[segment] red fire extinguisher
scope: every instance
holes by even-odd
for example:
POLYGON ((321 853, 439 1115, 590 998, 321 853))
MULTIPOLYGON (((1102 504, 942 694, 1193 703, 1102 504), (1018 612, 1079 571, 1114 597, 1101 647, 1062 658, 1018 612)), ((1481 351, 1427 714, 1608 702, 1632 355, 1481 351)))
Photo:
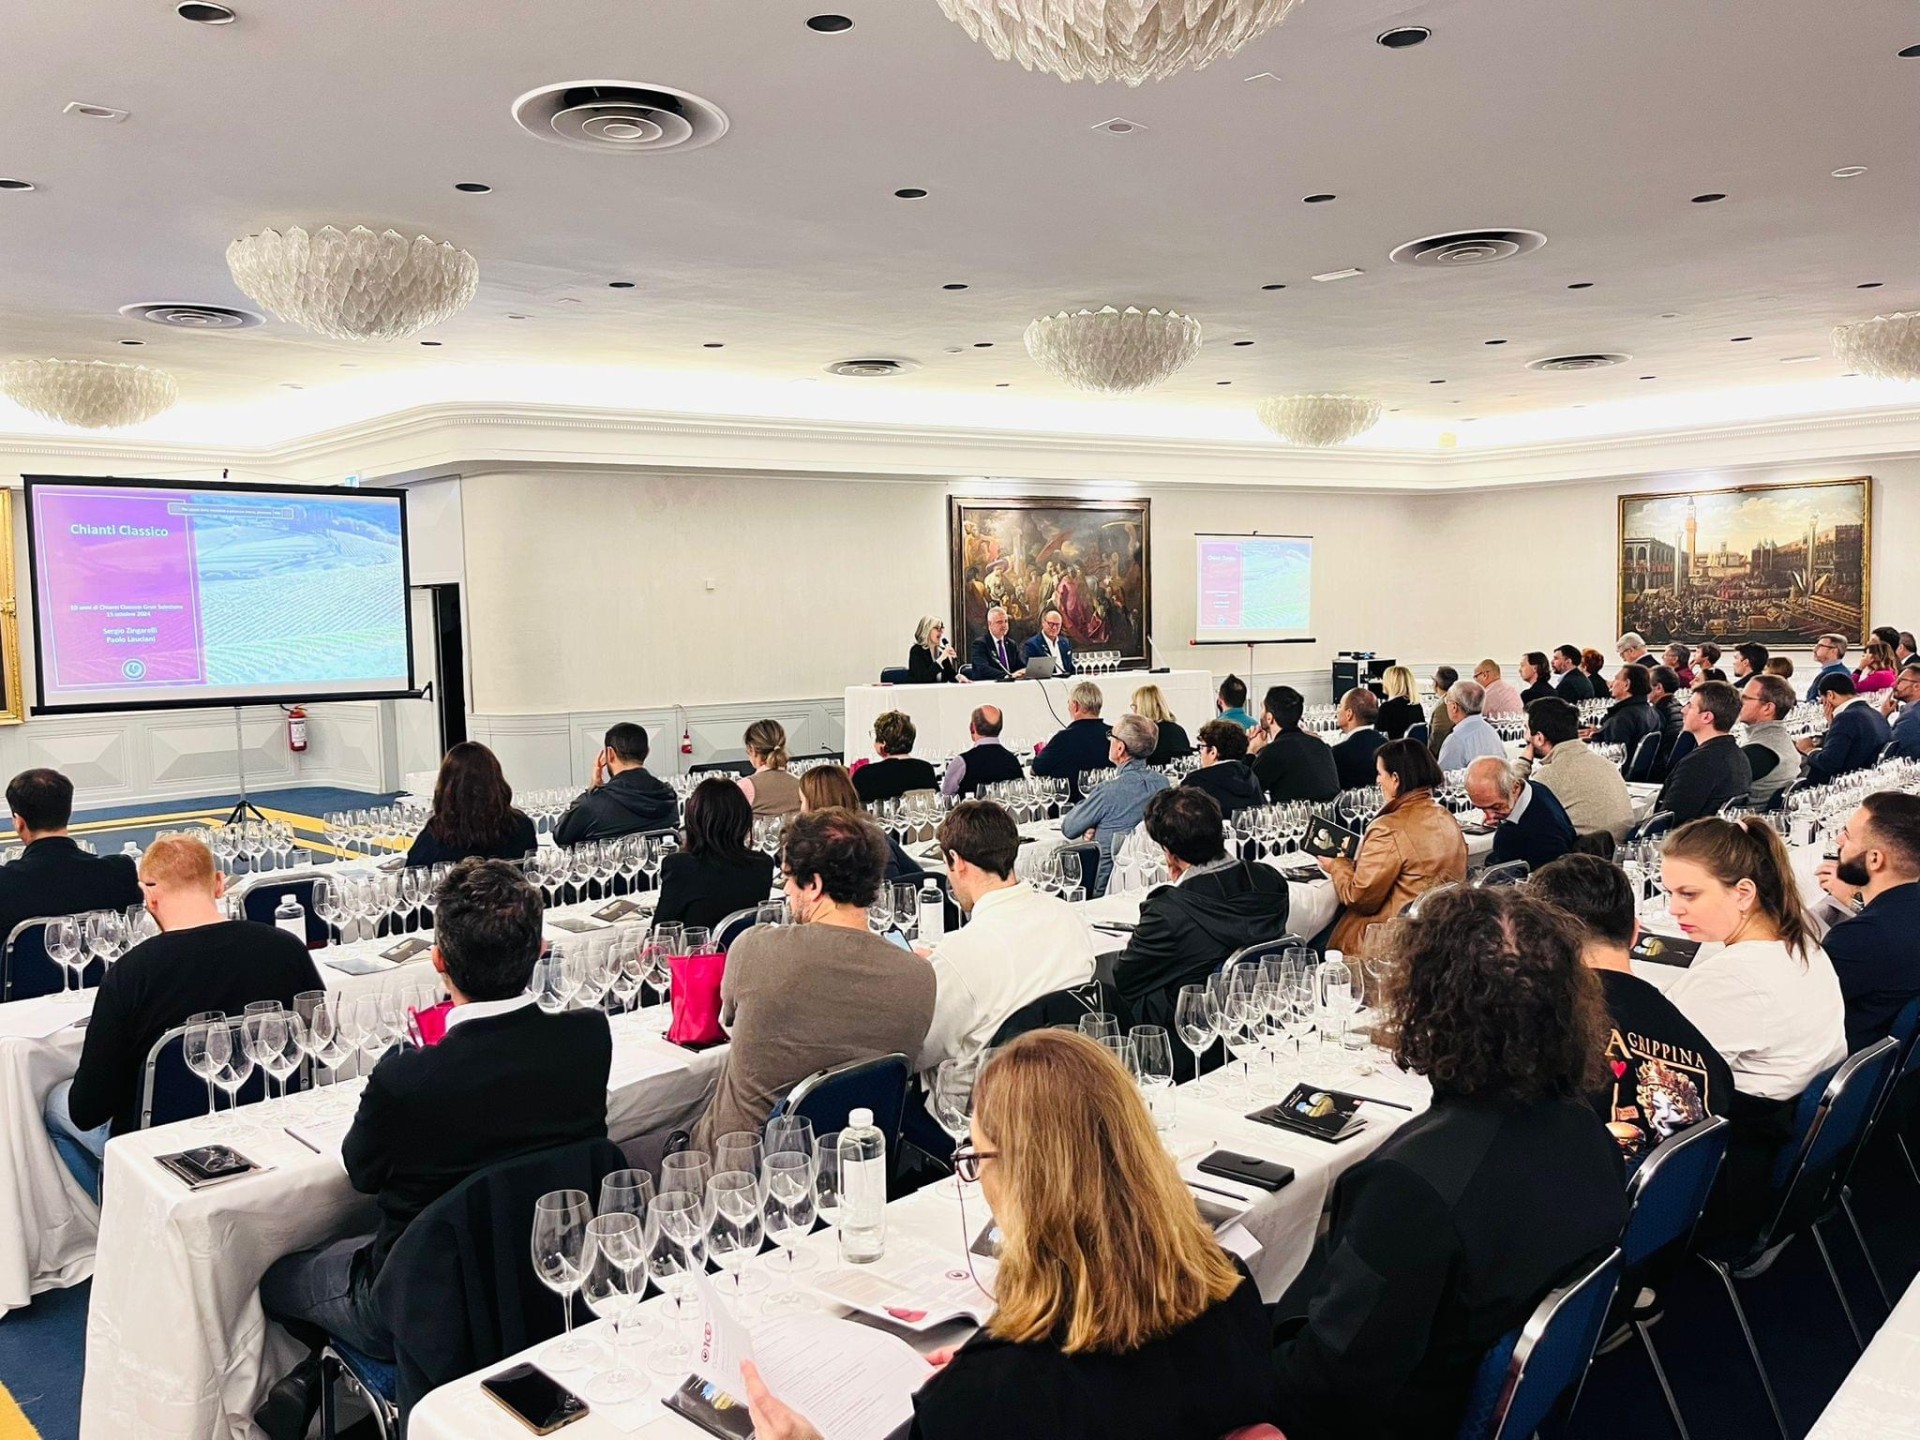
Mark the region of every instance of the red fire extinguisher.
POLYGON ((309 747, 307 724, 307 713, 303 705, 294 705, 287 710, 288 745, 292 753, 304 753, 309 747))

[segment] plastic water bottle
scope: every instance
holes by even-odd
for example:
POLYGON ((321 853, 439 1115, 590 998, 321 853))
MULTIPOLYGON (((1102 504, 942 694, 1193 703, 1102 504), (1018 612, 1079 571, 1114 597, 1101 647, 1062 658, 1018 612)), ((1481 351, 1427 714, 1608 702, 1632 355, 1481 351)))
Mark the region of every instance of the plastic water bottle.
POLYGON ((887 1167, 885 1134, 873 1124, 873 1112, 865 1107, 852 1110, 838 1143, 841 1171, 842 1207, 839 1226, 841 1257, 849 1263, 873 1263, 884 1254, 887 1193, 887 1167))
POLYGON ((274 926, 294 936, 304 947, 308 944, 308 936, 305 908, 289 893, 282 897, 274 912, 274 926))
POLYGON ((918 938, 922 944, 930 946, 937 943, 944 934, 944 899, 937 883, 929 879, 924 885, 919 895, 917 930, 918 938))

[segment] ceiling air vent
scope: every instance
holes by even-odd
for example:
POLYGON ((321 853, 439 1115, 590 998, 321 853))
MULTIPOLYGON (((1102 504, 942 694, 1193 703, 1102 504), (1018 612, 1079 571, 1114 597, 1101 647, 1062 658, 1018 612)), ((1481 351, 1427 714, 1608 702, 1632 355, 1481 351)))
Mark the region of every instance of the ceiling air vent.
POLYGON ((914 361, 894 358, 859 358, 834 362, 826 367, 828 373, 851 378, 881 378, 908 373, 918 368, 914 361))
POLYGON ((730 125, 726 114, 710 102, 671 87, 620 81, 583 81, 541 87, 518 98, 511 109, 517 125, 542 140, 607 153, 647 154, 696 149, 722 138, 730 125))
POLYGON ((1547 357, 1529 362, 1527 368, 1536 371, 1554 373, 1588 370, 1611 367, 1625 362, 1632 357, 1622 353, 1594 352, 1547 357))
POLYGON ((126 317, 170 328, 186 330, 234 330, 257 327, 265 323, 260 315, 229 307, 184 303, 144 303, 121 307, 120 313, 126 317))
POLYGON ((1408 242, 1390 252, 1390 259, 1395 263, 1433 268, 1453 268, 1494 263, 1532 252, 1546 243, 1546 237, 1538 232, 1520 229, 1489 228, 1449 232, 1408 242))

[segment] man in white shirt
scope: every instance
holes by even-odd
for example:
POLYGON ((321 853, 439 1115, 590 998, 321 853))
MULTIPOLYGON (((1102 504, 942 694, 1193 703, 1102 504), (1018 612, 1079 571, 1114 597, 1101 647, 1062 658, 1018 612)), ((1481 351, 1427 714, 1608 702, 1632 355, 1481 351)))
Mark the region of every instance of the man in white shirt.
POLYGON ((1474 681, 1458 681, 1446 691, 1445 701, 1453 726, 1442 746, 1437 758, 1442 770, 1449 773, 1464 769, 1475 759, 1484 756, 1507 758, 1507 747, 1490 723, 1482 717, 1483 687, 1474 681))
POLYGON ((1023 658, 1030 659, 1044 655, 1050 657, 1053 662, 1055 674, 1062 677, 1075 675, 1075 667, 1072 640, 1063 634, 1063 617, 1057 609, 1049 609, 1043 614, 1040 632, 1028 639, 1023 647, 1023 658))
POLYGON ((957 804, 941 825, 938 836, 954 898, 970 922, 943 937, 927 957, 937 977, 934 1016, 916 1064, 920 1072, 932 1071, 941 1060, 978 1053, 1015 1011, 1040 997, 1089 982, 1096 971, 1091 936, 1082 916, 1062 900, 1039 892, 1014 876, 1020 840, 1014 820, 1003 807, 985 800, 957 804))

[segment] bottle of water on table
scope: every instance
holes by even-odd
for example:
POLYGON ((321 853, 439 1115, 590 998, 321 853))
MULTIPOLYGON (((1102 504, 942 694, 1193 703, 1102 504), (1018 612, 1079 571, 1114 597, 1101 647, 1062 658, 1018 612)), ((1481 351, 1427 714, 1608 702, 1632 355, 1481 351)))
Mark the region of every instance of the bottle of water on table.
POLYGON ((839 1230, 842 1259, 852 1263, 872 1263, 884 1254, 887 1194, 887 1166, 885 1134, 874 1125, 873 1111, 865 1107, 853 1109, 838 1141, 843 1202, 839 1230))

